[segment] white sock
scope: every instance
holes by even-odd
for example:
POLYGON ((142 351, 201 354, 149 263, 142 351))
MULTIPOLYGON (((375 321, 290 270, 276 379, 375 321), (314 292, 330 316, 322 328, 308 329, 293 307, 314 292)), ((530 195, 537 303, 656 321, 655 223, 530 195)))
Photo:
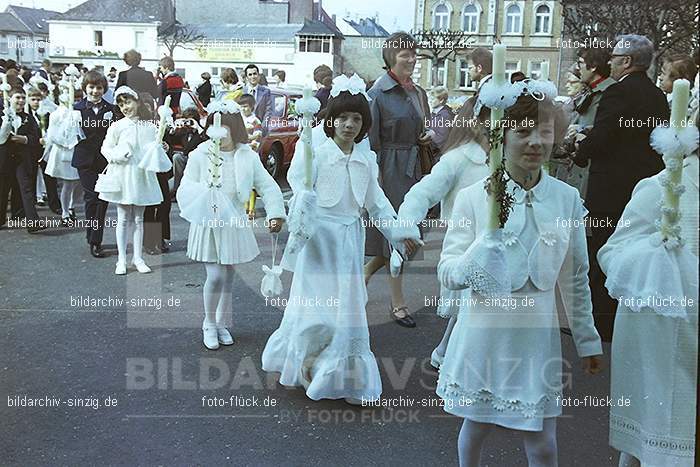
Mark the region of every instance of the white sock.
POLYGON ((552 417, 543 419, 543 430, 539 432, 523 432, 523 436, 529 467, 558 467, 556 428, 556 417, 552 417))
POLYGON ((133 206, 134 217, 133 218, 134 223, 133 238, 133 263, 140 263, 144 261, 142 255, 144 232, 144 225, 143 218, 145 207, 143 206, 133 206))
POLYGON ((459 463, 460 467, 477 467, 479 466, 482 447, 485 440, 493 428, 492 424, 474 422, 465 418, 458 438, 458 445, 459 463))
POLYGON ((127 259, 128 234, 128 230, 131 214, 131 206, 117 204, 117 216, 116 235, 118 254, 118 263, 126 263, 127 259))
POLYGON ((220 299, 216 311, 216 325, 219 327, 225 327, 225 318, 231 309, 233 285, 234 273, 234 268, 230 265, 225 265, 225 276, 220 299))
POLYGON ((207 276, 203 289, 203 295, 205 315, 203 325, 205 327, 216 326, 216 321, 217 309, 219 305, 226 280, 226 266, 212 263, 205 263, 205 267, 207 276))

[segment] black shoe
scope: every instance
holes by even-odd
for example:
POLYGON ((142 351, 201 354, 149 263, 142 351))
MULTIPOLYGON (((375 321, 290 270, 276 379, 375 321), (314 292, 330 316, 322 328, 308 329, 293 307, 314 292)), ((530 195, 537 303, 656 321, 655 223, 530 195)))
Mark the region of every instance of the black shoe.
POLYGON ((27 228, 27 232, 31 234, 41 231, 42 231, 48 228, 48 227, 45 223, 43 224, 36 225, 27 228))
POLYGON ((160 248, 161 252, 166 253, 168 253, 170 250, 170 242, 165 240, 162 240, 160 248))
POLYGON ((69 217, 63 217, 61 221, 61 225, 64 227, 71 227, 72 225, 72 219, 69 217))
POLYGON ((103 249, 101 245, 97 244, 91 244, 90 247, 90 252, 93 257, 98 258, 105 258, 106 256, 103 249))
POLYGON ((414 320, 408 313, 408 308, 405 306, 401 306, 403 307, 391 308, 390 314, 393 320, 403 327, 412 328, 416 327, 416 324, 414 320), (405 312, 405 316, 401 318, 396 315, 396 311, 397 312, 402 310, 405 312))
POLYGON ((69 211, 69 216, 72 221, 74 221, 78 218, 77 217, 73 208, 69 208, 68 213, 69 211))

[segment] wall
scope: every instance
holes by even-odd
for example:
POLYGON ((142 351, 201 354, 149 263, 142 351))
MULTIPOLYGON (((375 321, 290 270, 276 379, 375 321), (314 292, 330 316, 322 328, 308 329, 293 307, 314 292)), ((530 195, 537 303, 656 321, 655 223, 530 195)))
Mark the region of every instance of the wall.
MULTIPOLYGON (((51 43, 51 59, 60 62, 62 58, 71 58, 78 57, 78 51, 83 50, 95 51, 99 49, 108 52, 116 52, 120 58, 128 50, 134 48, 140 52, 144 60, 156 60, 160 58, 157 39, 157 26, 153 24, 121 23, 104 23, 56 22, 50 21, 49 26, 49 32, 51 43), (103 47, 94 47, 94 30, 103 30, 103 47), (143 32, 142 44, 136 44, 136 31, 143 32)), ((91 57, 79 57, 86 59, 91 57)))
POLYGON ((283 3, 254 0, 207 0, 205 9, 200 2, 189 0, 175 0, 177 20, 184 24, 202 24, 215 23, 220 24, 225 17, 225 23, 270 24, 284 24, 288 22, 288 3, 283 3))

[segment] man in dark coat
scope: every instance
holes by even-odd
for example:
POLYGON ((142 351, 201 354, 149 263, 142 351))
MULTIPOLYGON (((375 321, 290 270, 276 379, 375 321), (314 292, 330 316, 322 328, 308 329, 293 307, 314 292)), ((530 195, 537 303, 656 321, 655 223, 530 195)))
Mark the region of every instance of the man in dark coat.
POLYGON ((141 54, 133 49, 124 53, 123 59, 130 68, 119 73, 116 88, 125 85, 139 93, 148 93, 154 99, 158 98, 159 93, 157 84, 153 74, 138 66, 141 61, 141 54))
MULTIPOLYGON (((661 156, 650 147, 649 138, 651 131, 669 117, 668 105, 664 94, 645 74, 651 63, 653 55, 653 44, 646 37, 638 35, 624 35, 619 37, 610 59, 611 77, 618 82, 606 89, 601 98, 592 129, 587 137, 580 135, 574 163, 582 167, 590 161, 589 178, 585 203, 588 210, 592 236, 588 251, 594 260, 598 251, 614 231, 635 186, 640 180, 659 173, 664 167, 661 156)), ((596 261, 592 261, 589 273, 595 322, 602 339, 609 342, 612 338, 613 323, 617 304, 608 295, 604 285, 605 278, 596 261)))

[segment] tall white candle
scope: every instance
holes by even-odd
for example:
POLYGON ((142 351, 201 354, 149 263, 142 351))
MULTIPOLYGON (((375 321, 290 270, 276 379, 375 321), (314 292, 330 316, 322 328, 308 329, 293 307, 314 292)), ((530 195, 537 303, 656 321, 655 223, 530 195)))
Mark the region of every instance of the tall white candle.
POLYGON ((544 60, 541 64, 540 73, 540 80, 545 81, 549 80, 549 62, 544 60))
POLYGON ((686 119, 689 99, 690 81, 683 79, 676 79, 673 84, 671 116, 671 126, 675 128, 681 128, 685 119, 686 119))
MULTIPOLYGON (((304 113, 301 120, 302 128, 302 133, 301 138, 304 145, 305 179, 305 187, 310 190, 312 187, 312 150, 311 131, 311 127, 313 116, 308 113, 304 113)), ((312 91, 310 87, 305 87, 302 92, 304 100, 312 98, 312 91)))
MULTIPOLYGON (((8 91, 7 90, 3 90, 4 105, 7 110, 9 108, 10 96, 8 91)), ((8 83, 6 74, 2 74, 2 82, 5 87, 8 83)))
MULTIPOLYGON (((501 44, 495 44, 493 48, 492 79, 495 86, 503 86, 505 83, 505 64, 506 46, 501 44)), ((500 228, 500 216, 501 206, 497 198, 497 193, 490 193, 488 200, 489 213, 488 226, 489 230, 496 230, 500 228)), ((502 159, 501 142, 496 142, 490 147, 489 164, 490 172, 492 176, 502 167, 502 159)), ((498 132, 502 135, 503 129, 499 127, 500 121, 503 117, 504 111, 501 109, 491 109, 490 120, 490 129, 498 128, 498 132)), ((503 138, 495 138, 498 140, 503 138)))
POLYGON ((68 76, 69 88, 69 101, 67 107, 70 109, 72 109, 75 102, 75 96, 74 77, 71 75, 68 76))
MULTIPOLYGON (((160 119, 158 131, 158 143, 162 143, 167 125, 167 116, 165 112, 164 112, 160 119)), ((172 95, 168 95, 165 99, 163 106, 166 110, 170 108, 171 99, 172 95)), ((218 116, 220 121, 220 114, 216 113, 215 118, 218 116)))

